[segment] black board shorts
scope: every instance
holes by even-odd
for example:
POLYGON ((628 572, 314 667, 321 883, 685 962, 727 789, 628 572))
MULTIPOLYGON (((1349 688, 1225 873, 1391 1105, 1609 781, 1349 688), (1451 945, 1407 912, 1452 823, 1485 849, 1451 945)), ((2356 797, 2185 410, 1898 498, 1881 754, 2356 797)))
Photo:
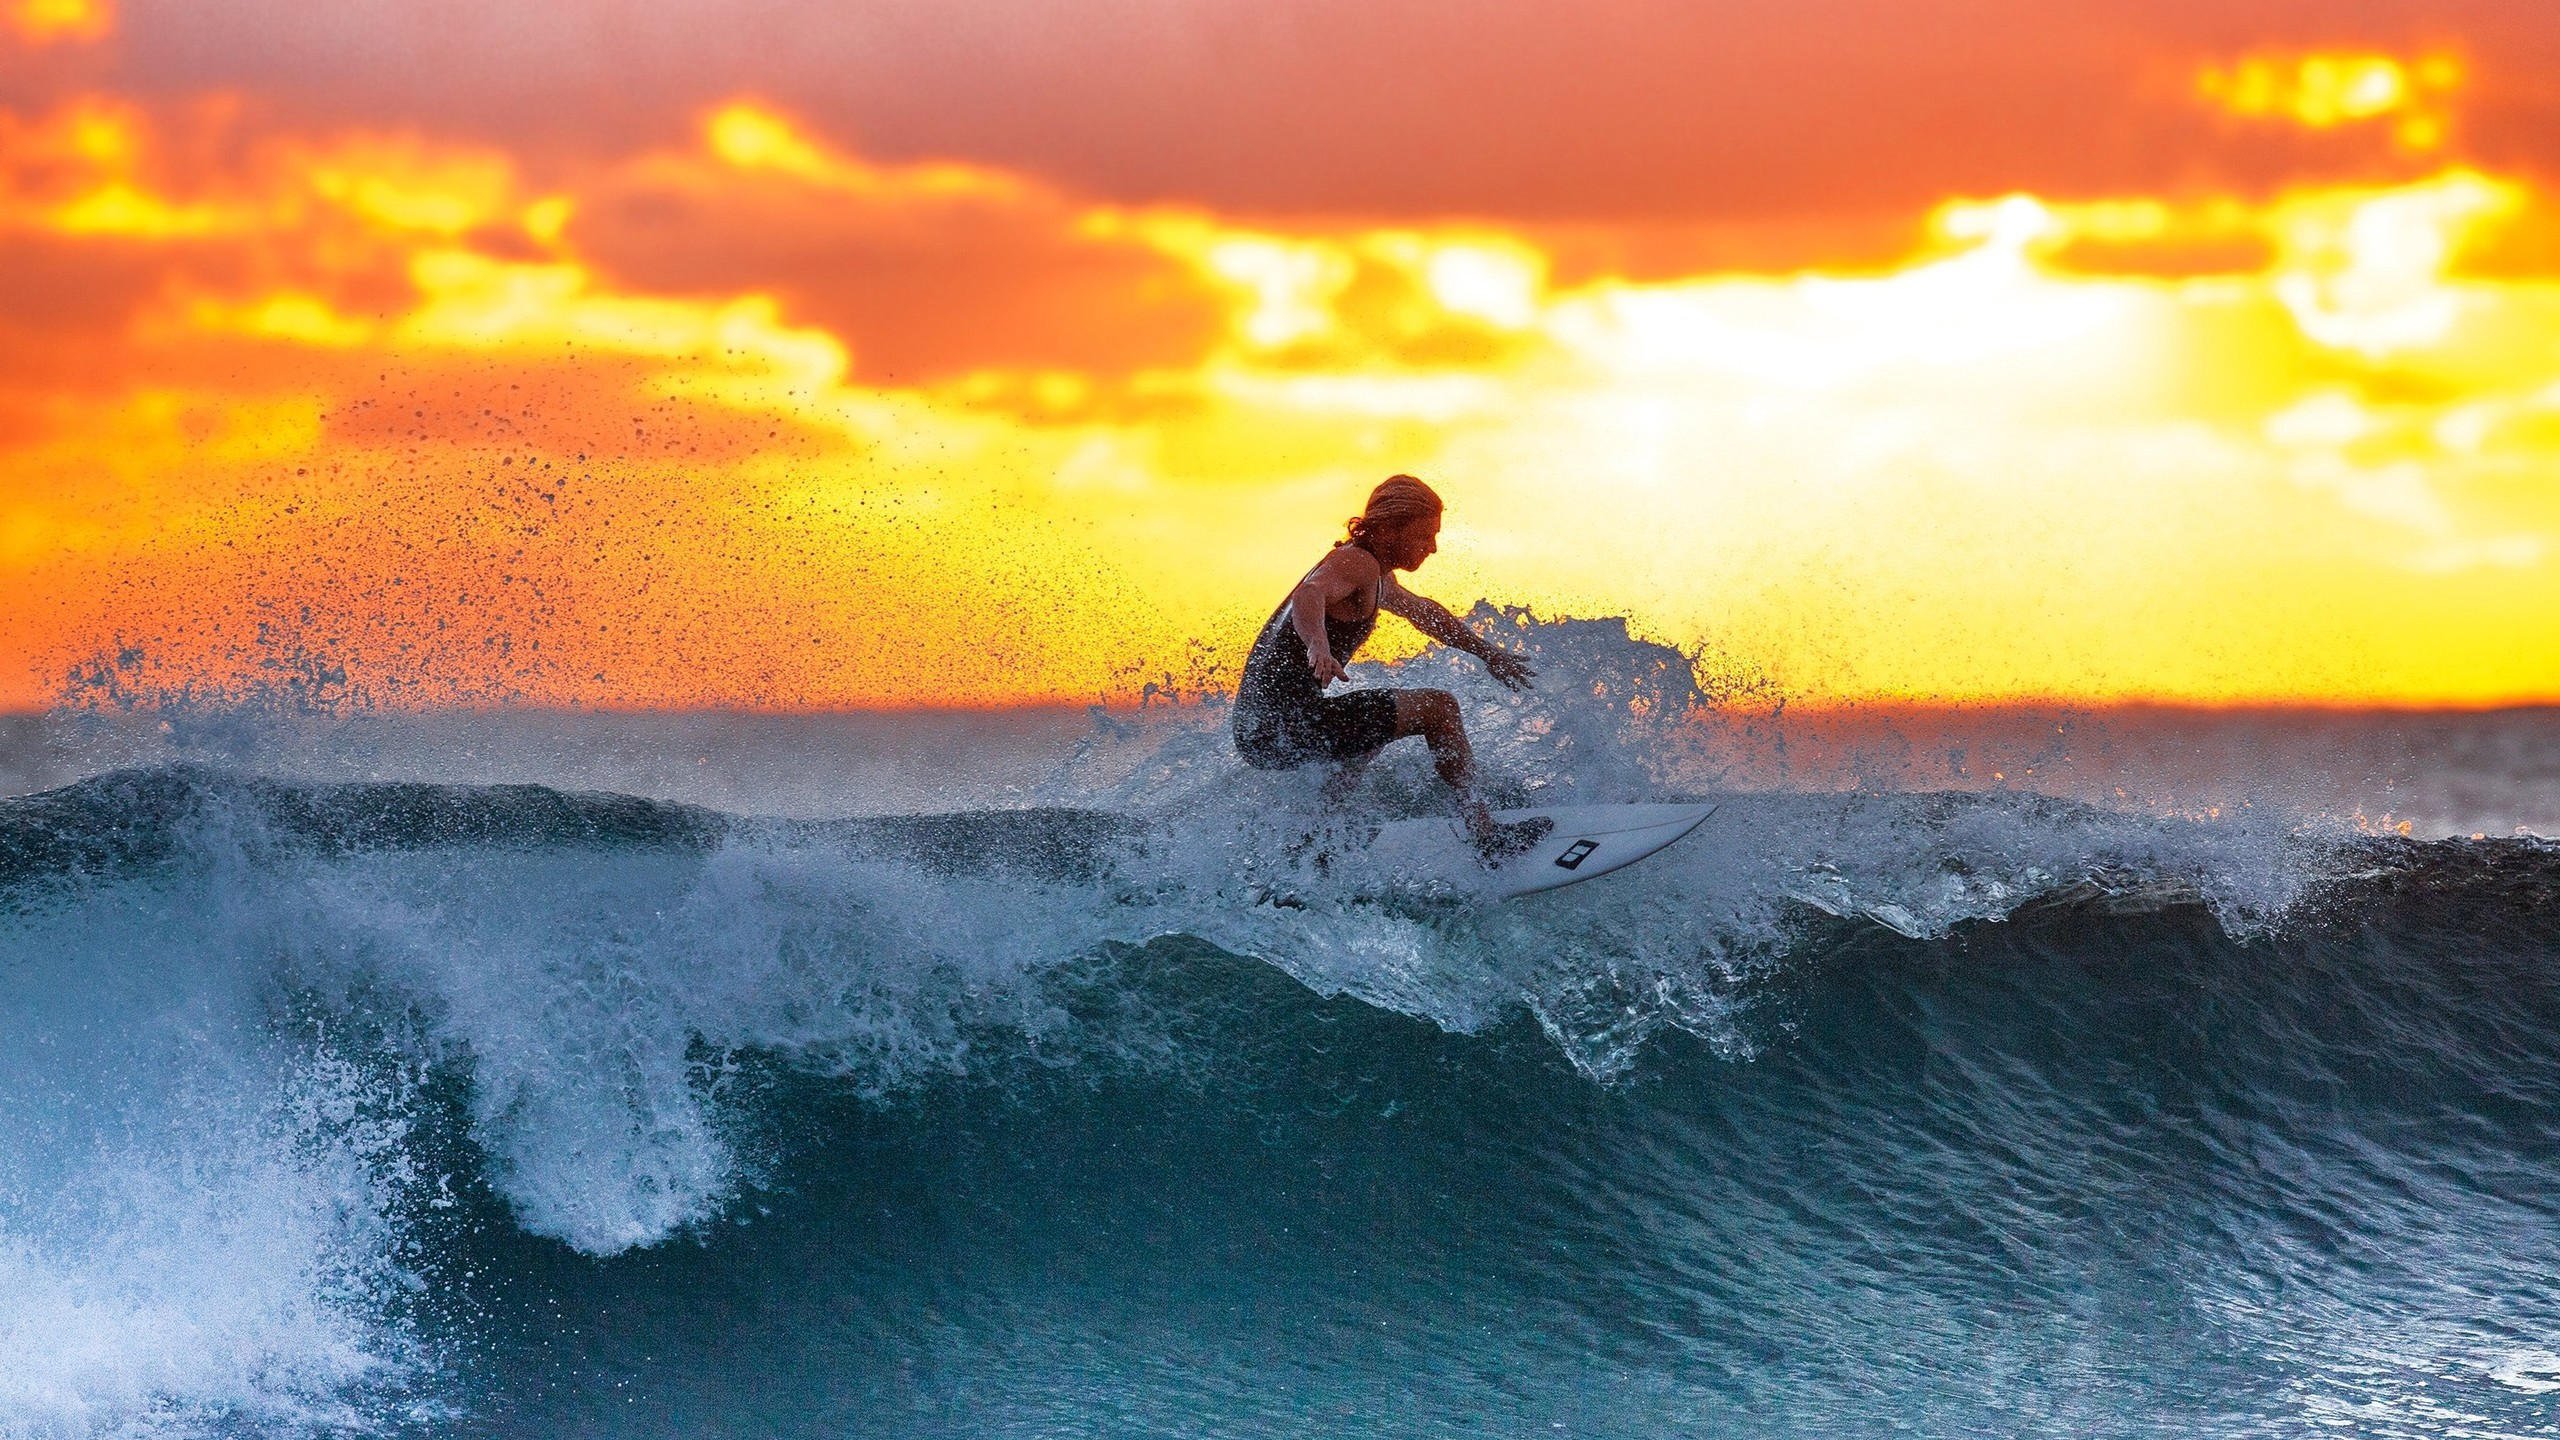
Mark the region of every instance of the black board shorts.
POLYGON ((1395 690, 1371 688, 1311 697, 1291 697, 1290 701, 1257 703, 1240 697, 1233 722, 1237 750, 1247 764, 1260 769, 1287 769, 1324 761, 1338 762, 1364 757, 1397 737, 1395 690))

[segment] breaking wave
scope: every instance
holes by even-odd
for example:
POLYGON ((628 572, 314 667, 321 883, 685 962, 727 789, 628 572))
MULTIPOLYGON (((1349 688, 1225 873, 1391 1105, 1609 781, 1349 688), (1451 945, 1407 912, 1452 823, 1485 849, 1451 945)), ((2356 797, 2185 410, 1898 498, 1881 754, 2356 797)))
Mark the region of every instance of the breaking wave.
MULTIPOLYGON (((1057 1426, 1285 1433, 1310 1394, 1400 1434, 1731 1424, 1809 1435, 1863 1427, 2137 1430, 2173 1413, 2208 1431, 2359 1417, 2372 1434, 2549 1419, 2560 1067, 2560 852, 2535 839, 2418 841, 2276 812, 2143 813, 2011 789, 1740 788, 1699 717, 1736 694, 1617 626, 1529 633, 1563 702, 1486 702, 1470 720, 1518 801, 1721 799, 1707 830, 1617 877, 1497 907, 1308 865, 1311 790, 1234 766, 1214 705, 1103 718, 1023 809, 794 820, 541 786, 312 781, 204 759, 117 770, 0 806, 0 1354, 0 1433, 43 1435, 605 1430, 918 1434, 1057 1426), (701 1305, 815 1323, 838 1347, 714 1363, 643 1415, 597 1410, 604 1377, 701 1341, 683 1316, 701 1305), (780 1400, 743 1403, 755 1365, 780 1400)), ((1438 800, 1417 757, 1382 764, 1367 803, 1419 814, 1438 800)))

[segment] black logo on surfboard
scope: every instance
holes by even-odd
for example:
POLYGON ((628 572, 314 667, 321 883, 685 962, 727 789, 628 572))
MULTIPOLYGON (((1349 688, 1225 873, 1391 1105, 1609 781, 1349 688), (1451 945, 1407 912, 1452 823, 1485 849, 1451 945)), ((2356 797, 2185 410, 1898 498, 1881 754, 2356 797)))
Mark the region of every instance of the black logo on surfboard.
POLYGON ((1588 838, 1580 838, 1555 859, 1555 866, 1574 871, 1592 853, 1598 848, 1598 841, 1588 838))

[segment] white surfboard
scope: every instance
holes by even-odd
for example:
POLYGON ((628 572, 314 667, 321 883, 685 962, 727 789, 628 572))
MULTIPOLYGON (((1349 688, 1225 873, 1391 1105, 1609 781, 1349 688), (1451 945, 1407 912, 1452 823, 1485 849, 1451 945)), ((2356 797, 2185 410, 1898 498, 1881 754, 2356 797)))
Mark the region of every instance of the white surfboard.
POLYGON ((1715 804, 1610 804, 1497 811, 1497 820, 1516 822, 1544 816, 1555 825, 1534 847, 1488 871, 1454 817, 1387 822, 1367 847, 1364 861, 1403 880, 1473 890, 1495 899, 1507 899, 1582 882, 1633 864, 1686 836, 1718 808, 1715 804))

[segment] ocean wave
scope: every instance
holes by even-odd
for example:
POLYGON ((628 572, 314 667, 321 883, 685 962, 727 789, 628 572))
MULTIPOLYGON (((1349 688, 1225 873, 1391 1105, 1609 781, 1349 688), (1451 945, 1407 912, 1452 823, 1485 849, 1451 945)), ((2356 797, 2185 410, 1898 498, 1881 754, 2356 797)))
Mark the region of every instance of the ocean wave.
MULTIPOLYGON (((2009 789, 1745 788, 1699 738, 1697 672, 1604 626, 1537 636, 1551 683, 1589 704, 1480 701, 1470 723, 1515 801, 1719 799, 1710 827, 1631 870, 1494 907, 1333 862, 1310 785, 1236 767, 1215 705, 1104 720, 1014 809, 796 820, 547 786, 315 781, 216 756, 117 770, 0 806, 0 1352, 39 1358, 0 1369, 0 1432, 63 1436, 428 1429, 470 1405, 528 1274, 597 1275, 833 1194, 857 1231, 919 1184, 944 1208, 1030 1247, 1090 1223, 1125 1241, 1313 1228, 1352 1254, 1371 1231, 1447 1247, 1610 1346, 1689 1345, 1706 1374, 1751 1374, 1741 1347, 1885 1346, 1883 1312, 1858 1309, 1897 1277, 1949 1302, 2085 1305, 2038 1268, 2089 1260, 2149 1274, 2080 1222, 2165 1193, 2200 1227, 2153 1239, 2230 1270, 2179 1292, 2225 1328, 2323 1279, 2320 1255, 2355 1254, 2388 1293, 2338 1301, 2317 1366, 2382 1365, 2357 1326, 2437 1357, 2468 1346, 2536 1395, 2525 1349, 2392 1320, 2459 1307, 2380 1246, 2397 1243, 2483 1285, 2477 1257, 2430 1250, 2429 1213, 2491 1228, 2537 1218, 2557 1060, 2560 848, 2534 839, 2422 841, 2273 808, 2135 811, 2009 789), (1802 1251, 1757 1279, 1654 1267, 1671 1233, 1697 1245, 1802 1251), (1410 1230, 1416 1184, 1481 1233, 1462 1243, 1410 1230)), ((1389 757, 1364 803, 1410 815, 1443 803, 1419 757, 1389 757)), ((1988 1420, 1940 1376, 1911 1375, 1953 1429, 1988 1420)), ((894 1406, 843 1422, 848 1433, 932 1433, 894 1406)), ((1940 1359, 1982 1336, 1949 1311, 1940 1359)), ((809 1235, 776 1252, 823 1268, 809 1235)))
MULTIPOLYGON (((0 1085, 13 1099, 0 1150, 15 1187, 0 1215, 0 1335, 90 1334, 0 1396, 23 1429, 90 1434, 138 1423, 322 1430, 437 1403, 436 1363, 411 1319, 440 1212, 458 1191, 486 1193, 509 1227, 599 1257, 652 1246, 730 1219, 808 1143, 749 1076, 781 1072, 866 1105, 949 1086, 1021 1086, 1016 1103, 1065 1077, 1131 1074, 1283 1086, 1288 1065, 1428 1034, 1509 1050, 1532 1034, 1571 1085, 1634 1083, 1658 1055, 1732 1065, 1777 1044, 1802 1061, 1813 985, 1877 944, 1917 946, 1942 970, 2003 944, 2058 967, 2140 968, 2184 953, 2159 938, 2203 927, 2218 965, 2264 969, 2270 937, 2380 911, 2417 928, 2449 915, 2532 929, 2560 879, 2560 855, 2539 842, 2350 841, 2121 816, 2015 795, 1726 796, 1728 824, 1615 878, 1498 908, 1350 887, 1293 866, 1287 843, 1214 806, 1141 816, 1058 809, 842 822, 769 822, 620 797, 406 785, 304 785, 202 768, 115 774, 0 805, 8 878, 0 947, 0 1085), (446 1102, 421 1101, 429 1072, 451 1077, 446 1102)), ((1865 996, 1866 1047, 1949 1044, 1904 993, 1865 996)), ((2331 1056, 2337 1039, 2271 1024, 2251 1044, 2331 1056)), ((1378 1106, 1454 1103, 1407 1078, 1371 1098, 1378 1106)), ((2228 997, 2237 982, 2186 957, 2178 982, 2228 997)), ((2283 1009, 2330 978, 2298 973, 2258 1004, 2283 1009)), ((2161 974, 2128 973, 2117 1002, 2170 985, 2161 974)), ((1895 1096, 1851 1096, 1881 1116, 1895 1096)))

